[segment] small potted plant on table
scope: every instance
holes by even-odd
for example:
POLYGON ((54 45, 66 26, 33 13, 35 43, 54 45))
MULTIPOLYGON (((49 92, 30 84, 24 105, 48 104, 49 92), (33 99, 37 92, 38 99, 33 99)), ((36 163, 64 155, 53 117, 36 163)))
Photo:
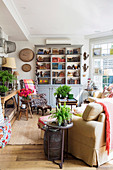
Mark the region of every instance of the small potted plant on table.
POLYGON ((54 96, 57 96, 57 98, 66 98, 71 90, 72 90, 70 86, 64 85, 65 86, 60 86, 57 88, 55 94, 54 92, 54 96))
POLYGON ((57 122, 56 122, 59 126, 63 125, 61 126, 65 126, 70 123, 71 123, 72 117, 72 113, 70 111, 72 110, 70 108, 66 106, 66 103, 64 103, 64 106, 61 106, 61 102, 59 105, 59 109, 57 106, 57 111, 55 112, 50 112, 52 113, 51 117, 54 118, 56 118, 57 122))
POLYGON ((1 96, 5 96, 6 92, 9 90, 8 87, 7 87, 3 85, 1 85, 0 88, 0 94, 1 96))

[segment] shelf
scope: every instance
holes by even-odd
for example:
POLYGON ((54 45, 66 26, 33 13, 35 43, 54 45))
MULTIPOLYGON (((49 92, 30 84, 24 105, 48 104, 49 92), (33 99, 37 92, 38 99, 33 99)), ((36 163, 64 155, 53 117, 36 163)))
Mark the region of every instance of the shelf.
POLYGON ((70 70, 71 71, 75 71, 80 69, 66 69, 69 71, 70 70))
POLYGON ((39 63, 50 63, 52 62, 48 62, 44 61, 46 62, 36 61, 39 63))
POLYGON ((69 55, 83 55, 80 53, 76 54, 64 54, 68 56, 69 55))
POLYGON ((52 78, 50 77, 36 77, 39 78, 52 78))
POLYGON ((52 62, 52 64, 55 63, 66 63, 64 62, 52 62))
POLYGON ((68 61, 70 62, 67 61, 67 63, 80 63, 80 61, 76 62, 70 61, 72 62, 68 61))
POLYGON ((55 79, 62 78, 66 78, 64 77, 51 77, 53 78, 57 78, 55 79))
POLYGON ((35 54, 38 55, 45 55, 43 56, 52 55, 50 54, 35 54))
POLYGON ((79 77, 67 76, 68 80, 70 78, 77 79, 81 77, 79 75, 79 77))
POLYGON ((35 54, 38 55, 45 55, 43 56, 50 55, 83 55, 79 53, 80 54, 54 54, 50 53, 52 54, 35 54))
POLYGON ((52 71, 65 71, 65 69, 52 69, 52 71))
POLYGON ((36 69, 39 71, 45 71, 50 70, 52 69, 36 69))

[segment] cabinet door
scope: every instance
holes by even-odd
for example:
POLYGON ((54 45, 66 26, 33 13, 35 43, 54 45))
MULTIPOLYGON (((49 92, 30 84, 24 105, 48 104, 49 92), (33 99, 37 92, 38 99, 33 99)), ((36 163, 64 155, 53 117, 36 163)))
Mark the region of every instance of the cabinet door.
POLYGON ((56 106, 56 96, 55 98, 54 94, 56 90, 54 87, 51 87, 50 92, 50 102, 52 107, 55 108, 56 106))

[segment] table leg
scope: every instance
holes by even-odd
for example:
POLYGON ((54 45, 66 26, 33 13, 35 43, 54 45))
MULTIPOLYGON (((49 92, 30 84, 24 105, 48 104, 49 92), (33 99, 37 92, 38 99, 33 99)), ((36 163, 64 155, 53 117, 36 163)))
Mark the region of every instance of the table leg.
POLYGON ((15 96, 14 95, 13 99, 16 110, 17 110, 17 105, 15 96))
POLYGON ((68 129, 67 129, 66 142, 66 156, 68 159, 68 129))
POLYGON ((47 135, 48 138, 48 161, 49 159, 49 126, 48 129, 48 134, 47 132, 48 136, 47 135))
POLYGON ((72 104, 71 106, 71 112, 72 110, 72 104))
POLYGON ((62 162, 58 163, 54 160, 53 159, 53 163, 57 164, 57 166, 58 164, 61 170, 63 165, 64 159, 64 131, 66 130, 62 129, 62 138, 61 151, 61 161, 62 162))
POLYGON ((4 117, 5 115, 5 103, 2 103, 2 113, 4 117))
POLYGON ((30 103, 28 103, 28 108, 30 112, 31 118, 34 117, 32 115, 31 106, 30 108, 30 103))
POLYGON ((62 169, 63 162, 64 150, 64 128, 62 131, 62 142, 61 155, 61 163, 59 165, 60 169, 62 169))
POLYGON ((19 95, 17 93, 18 98, 17 101, 18 99, 17 108, 18 113, 19 111, 19 103, 20 105, 19 95))

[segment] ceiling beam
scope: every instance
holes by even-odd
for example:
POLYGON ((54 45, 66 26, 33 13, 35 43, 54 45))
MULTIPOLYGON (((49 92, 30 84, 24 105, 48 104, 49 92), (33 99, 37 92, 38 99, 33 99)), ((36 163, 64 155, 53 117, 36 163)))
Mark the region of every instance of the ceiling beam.
POLYGON ((5 5, 14 19, 23 33, 28 40, 29 38, 29 36, 30 34, 28 30, 21 17, 13 1, 14 0, 2 0, 5 5))

